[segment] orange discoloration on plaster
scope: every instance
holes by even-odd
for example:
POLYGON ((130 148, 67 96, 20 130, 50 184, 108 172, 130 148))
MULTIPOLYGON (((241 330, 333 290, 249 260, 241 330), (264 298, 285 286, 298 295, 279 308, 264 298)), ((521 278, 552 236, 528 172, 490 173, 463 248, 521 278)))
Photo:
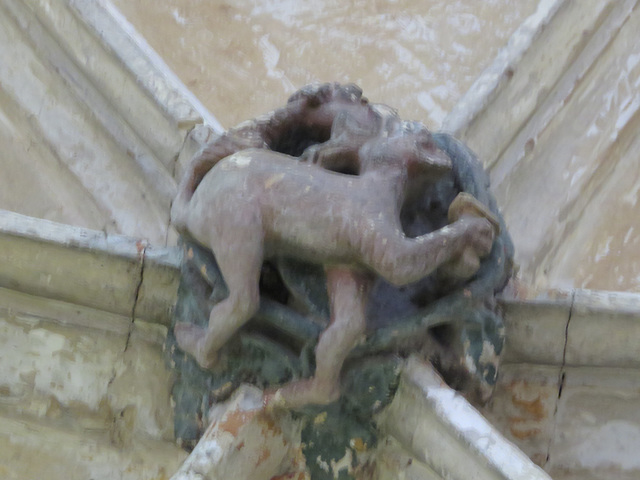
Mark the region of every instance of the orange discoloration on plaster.
POLYGON ((260 466, 263 463, 270 458, 271 454, 271 450, 264 446, 256 463, 256 467, 260 466))
POLYGON ((533 428, 520 430, 518 430, 515 425, 510 427, 510 432, 512 436, 520 440, 528 438, 535 437, 541 434, 541 429, 537 428, 533 428))
POLYGON ((142 241, 143 240, 140 240, 136 241, 136 247, 138 255, 142 254, 144 250, 146 247, 146 242, 142 241))
POLYGON ((255 415, 257 413, 254 411, 245 412, 243 411, 235 411, 229 413, 219 424, 219 429, 230 433, 236 437, 241 427, 248 423, 255 415))
POLYGON ((281 428, 272 416, 263 413, 260 416, 259 420, 261 424, 262 432, 263 436, 269 435, 273 436, 280 435, 282 432, 281 428))
POLYGON ((509 431, 514 438, 521 440, 538 436, 542 434, 542 429, 540 424, 548 418, 548 412, 544 402, 549 396, 548 392, 541 391, 539 386, 534 386, 522 381, 514 381, 509 384, 507 388, 511 393, 511 403, 515 409, 516 414, 507 417, 509 424, 509 431))
MULTIPOLYGON (((543 395, 542 394, 531 400, 527 400, 520 398, 515 394, 512 394, 512 402, 514 406, 518 407, 519 410, 527 414, 529 420, 541 421, 546 418, 547 414, 545 407, 542 400, 543 395)), ((522 418, 522 422, 526 419, 522 418)))

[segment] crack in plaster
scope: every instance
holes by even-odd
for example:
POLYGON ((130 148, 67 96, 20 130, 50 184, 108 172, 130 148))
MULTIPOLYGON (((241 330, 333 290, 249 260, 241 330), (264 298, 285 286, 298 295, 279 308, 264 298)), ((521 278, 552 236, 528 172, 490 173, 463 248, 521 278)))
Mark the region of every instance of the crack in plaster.
POLYGON ((574 288, 571 293, 571 299, 570 306, 564 333, 564 341, 561 366, 558 376, 558 394, 555 403, 553 415, 553 422, 551 434, 548 442, 545 462, 544 467, 546 471, 549 464, 552 444, 555 437, 557 426, 557 416, 560 400, 564 386, 566 377, 565 372, 569 328, 572 317, 575 301, 576 291, 574 288))
MULTIPOLYGON (((136 316, 136 311, 140 293, 144 278, 144 274, 146 254, 147 244, 142 241, 138 241, 136 245, 138 249, 140 270, 139 278, 134 293, 134 299, 131 311, 131 319, 123 351, 123 355, 126 353, 129 347, 131 336, 133 332, 134 324, 136 316)), ((107 391, 111 386, 112 384, 118 376, 118 371, 116 366, 114 366, 112 375, 107 384, 107 391)), ((105 237, 107 236, 105 231, 105 237)), ((115 417, 114 419, 114 425, 115 423, 115 417)))
MULTIPOLYGON (((172 224, 171 219, 171 208, 172 210, 174 200, 172 199, 169 204, 169 213, 167 219, 166 227, 165 229, 164 246, 167 247, 169 246, 169 241, 171 228, 172 224)), ((174 169, 175 171, 175 166, 174 169)))
POLYGON ((131 320, 125 344, 124 353, 128 350, 136 316, 136 310, 138 305, 139 297, 144 278, 145 263, 146 257, 146 250, 148 246, 145 241, 137 241, 136 245, 138 249, 140 270, 139 279, 134 292, 134 299, 131 314, 131 320))

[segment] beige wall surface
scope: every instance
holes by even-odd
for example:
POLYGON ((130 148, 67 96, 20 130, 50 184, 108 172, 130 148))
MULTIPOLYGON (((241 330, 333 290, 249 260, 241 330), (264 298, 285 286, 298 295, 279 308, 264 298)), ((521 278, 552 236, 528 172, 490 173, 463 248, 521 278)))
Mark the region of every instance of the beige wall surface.
POLYGON ((172 0, 160 2, 152 0, 114 0, 115 4, 182 80, 227 128, 281 105, 289 95, 302 85, 315 81, 356 82, 372 101, 386 103, 398 109, 403 118, 419 120, 434 128, 438 127, 451 108, 498 52, 521 22, 535 10, 538 0, 492 0, 479 2, 471 0, 376 0, 280 0, 272 1, 246 0, 228 1, 172 0))

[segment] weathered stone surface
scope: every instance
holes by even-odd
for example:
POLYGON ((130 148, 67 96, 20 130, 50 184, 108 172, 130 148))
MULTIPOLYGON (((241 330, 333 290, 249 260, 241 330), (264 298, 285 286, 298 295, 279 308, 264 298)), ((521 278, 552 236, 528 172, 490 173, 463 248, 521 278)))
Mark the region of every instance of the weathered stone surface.
POLYGON ((6 399, 15 404, 18 409, 22 410, 46 400, 50 396, 63 406, 77 405, 79 410, 99 413, 103 406, 109 385, 114 375, 116 364, 125 348, 126 336, 102 331, 98 332, 76 327, 64 327, 49 323, 41 318, 23 317, 20 311, 13 310, 3 312, 0 338, 2 342, 1 380, 6 399))
POLYGON ((149 479, 168 478, 187 454, 173 444, 173 417, 170 395, 172 376, 165 366, 162 349, 167 327, 135 321, 130 318, 89 308, 0 288, 0 425, 0 471, 3 478, 13 479, 50 478, 54 479, 87 478, 110 480, 114 478, 149 479))
POLYGON ((637 370, 640 366, 640 295, 636 294, 615 292, 600 292, 577 289, 568 330, 566 357, 566 365, 633 368, 637 370))
POLYGON ((106 235, 102 232, 40 220, 0 209, 0 259, 3 268, 0 272, 0 287, 73 303, 126 316, 139 318, 169 325, 179 281, 178 271, 180 258, 179 250, 149 247, 145 241, 117 235, 106 235))
POLYGON ((501 366, 501 373, 492 401, 483 411, 496 427, 556 479, 631 479, 638 475, 635 451, 637 433, 634 429, 638 415, 637 388, 639 371, 637 367, 638 320, 640 296, 630 293, 575 290, 567 293, 551 291, 541 295, 535 293, 533 301, 525 295, 520 298, 502 299, 506 309, 507 339, 515 340, 514 344, 507 343, 506 363, 501 366), (557 343, 564 341, 565 335, 559 333, 562 318, 553 313, 560 307, 565 312, 566 344, 563 356, 558 360, 546 352, 550 337, 546 331, 520 329, 516 323, 524 311, 530 318, 558 333, 557 343), (512 347, 524 348, 524 354, 517 352, 508 353, 512 347))
POLYGON ((67 427, 52 427, 43 422, 36 422, 13 415, 9 417, 3 414, 0 417, 0 475, 7 480, 31 480, 47 478, 53 480, 83 480, 87 479, 100 480, 112 480, 116 478, 124 480, 166 480, 179 466, 187 455, 183 450, 173 445, 162 442, 138 438, 124 449, 112 445, 107 434, 90 429, 80 430, 67 427))
POLYGON ((137 286, 139 282, 144 244, 118 236, 108 237, 103 232, 88 230, 47 222, 5 211, 0 211, 0 257, 3 267, 0 277, 0 286, 126 315, 130 315, 134 305, 137 286))
POLYGON ((496 196, 517 246, 516 261, 521 264, 520 276, 527 282, 545 286, 572 285, 587 288, 637 290, 638 264, 633 253, 636 248, 634 231, 637 227, 633 211, 638 191, 636 169, 638 98, 633 84, 637 82, 639 69, 635 53, 638 49, 637 28, 640 21, 635 0, 617 2, 605 1, 595 2, 587 9, 566 1, 530 51, 533 58, 526 57, 512 69, 513 75, 488 109, 477 116, 478 132, 463 138, 485 158, 498 157, 490 172, 496 196), (513 122, 496 121, 503 111, 513 122), (532 199, 544 199, 532 208, 532 199), (537 79, 529 89, 530 78, 537 79))
MULTIPOLYGON (((548 96, 558 82, 570 69, 573 82, 567 81, 565 87, 570 88, 604 47, 609 37, 594 35, 600 26, 607 19, 614 1, 608 0, 595 2, 587 9, 576 4, 562 0, 548 0, 539 2, 537 12, 521 24, 506 46, 496 57, 492 65, 483 72, 448 116, 443 128, 458 135, 471 146, 489 169, 500 160, 503 165, 497 165, 492 180, 496 184, 502 183, 504 172, 510 171, 504 165, 514 161, 524 153, 524 143, 527 139, 521 140, 520 128, 528 122, 531 115, 542 113, 547 122, 552 117, 548 109, 555 111, 560 107, 557 101, 549 102, 548 96), (594 45, 587 51, 583 51, 590 40, 594 45), (505 155, 505 149, 512 149, 512 154, 505 155), (581 54, 580 63, 572 64, 581 54)), ((612 22, 616 30, 623 18, 612 22)), ((630 2, 617 2, 626 4, 620 10, 628 10, 630 2)))
POLYGON ((118 430, 125 436, 140 435, 173 442, 173 415, 170 400, 172 376, 164 363, 162 348, 167 327, 136 321, 103 312, 0 289, 0 341, 3 345, 0 356, 0 404, 13 413, 57 422, 56 425, 79 425, 83 428, 105 431, 110 431, 121 415, 128 415, 128 424, 118 430))
POLYGON ((375 458, 374 462, 376 467, 375 474, 372 480, 394 480, 400 478, 406 480, 442 480, 443 477, 437 474, 425 464, 418 460, 401 446, 393 437, 387 437, 379 444, 379 448, 375 453, 375 458))
POLYGON ((562 364, 565 346, 565 334, 571 311, 573 297, 570 293, 563 298, 547 299, 533 299, 523 300, 506 297, 501 304, 503 309, 506 333, 505 350, 503 361, 509 363, 527 363, 557 365, 562 364))
POLYGON ((609 480, 613 479, 618 480, 635 480, 638 478, 636 473, 625 473, 616 468, 603 471, 599 471, 579 469, 555 469, 552 471, 554 480, 609 480))
POLYGON ((258 9, 252 3, 234 3, 231 10, 224 0, 215 0, 206 4, 192 0, 174 0, 170 3, 159 3, 154 0, 113 1, 188 86, 227 127, 271 109, 300 86, 318 80, 338 79, 361 84, 371 97, 398 108, 403 117, 422 120, 430 127, 436 128, 453 105, 507 41, 519 24, 536 10, 538 0, 478 2, 468 0, 454 3, 444 0, 372 4, 349 1, 323 0, 310 4, 261 4, 258 9))
MULTIPOLYGON (((0 72, 4 91, 19 105, 18 110, 32 120, 28 123, 33 143, 46 144, 56 162, 64 164, 63 175, 70 175, 70 180, 80 184, 85 190, 84 200, 93 203, 98 213, 99 227, 112 232, 125 232, 149 238, 158 243, 165 237, 168 201, 163 209, 157 202, 138 165, 130 158, 126 148, 110 135, 106 134, 98 119, 69 86, 74 80, 63 78, 58 71, 67 72, 66 64, 54 57, 63 55, 61 49, 34 17, 32 11, 22 2, 7 1, 2 3, 2 49, 3 63, 7 65, 29 64, 29 70, 7 68, 0 72), (29 41, 36 43, 35 49, 29 41), (86 189, 92 193, 86 196, 86 189)), ((39 157, 29 155, 27 143, 25 154, 12 160, 38 171, 39 157)), ((89 97, 100 99, 100 93, 89 92, 89 97)), ((69 221, 86 225, 84 218, 69 221)), ((14 185, 6 185, 13 190, 14 185)), ((95 225, 93 218, 90 225, 95 225)))
POLYGON ((462 480, 498 479, 549 480, 549 476, 531 462, 524 454, 508 441, 481 415, 457 393, 445 385, 433 370, 412 358, 405 369, 398 392, 389 407, 377 417, 377 421, 382 431, 394 436, 406 449, 420 461, 425 463, 443 477, 462 480))
POLYGON ((269 480, 281 474, 286 474, 291 466, 296 446, 299 442, 300 424, 286 414, 274 417, 264 409, 262 390, 245 385, 237 390, 229 401, 216 405, 210 413, 210 425, 180 469, 173 475, 172 480, 214 480, 230 478, 241 480, 269 480))
POLYGON ((0 207, 39 217, 114 233, 124 233, 147 239, 160 246, 171 240, 168 209, 175 192, 173 172, 178 152, 189 129, 203 120, 219 128, 215 118, 207 112, 162 61, 109 3, 66 0, 5 0, 0 7, 0 59, 5 67, 0 72, 3 88, 0 96, 0 140, 5 150, 0 163, 4 172, 0 194, 0 207), (28 68, 13 68, 25 64, 28 68))
POLYGON ((549 447, 555 432, 555 411, 557 403, 561 376, 561 368, 560 364, 550 365, 522 364, 502 364, 499 379, 490 404, 480 410, 487 418, 505 437, 516 445, 538 465, 542 467, 546 466, 549 447))
POLYGON ((164 355, 162 350, 167 330, 164 326, 135 321, 127 340, 127 345, 114 366, 114 373, 108 385, 107 397, 110 408, 114 411, 114 417, 129 415, 128 424, 125 431, 120 430, 125 437, 143 436, 174 443, 173 416, 173 407, 170 394, 173 383, 173 375, 165 364, 164 355))
POLYGON ((135 318, 143 319, 150 322, 169 326, 177 300, 177 295, 180 278, 179 266, 182 260, 182 251, 178 248, 158 248, 150 245, 145 247, 141 275, 141 280, 137 294, 134 314, 135 318))
POLYGON ((117 314, 39 296, 35 296, 4 288, 0 288, 0 300, 1 310, 6 317, 18 316, 28 324, 32 324, 41 321, 46 321, 59 326, 82 329, 89 328, 120 335, 127 335, 131 327, 131 317, 117 314))
POLYGON ((638 188, 638 98, 636 86, 638 77, 637 0, 616 1, 603 0, 584 5, 566 1, 540 1, 538 13, 547 12, 537 24, 525 24, 454 109, 445 122, 445 128, 458 133, 490 168, 493 187, 518 247, 516 261, 522 266, 520 274, 525 281, 543 287, 574 286, 588 289, 639 291, 638 228, 636 210, 638 188))
MULTIPOLYGON (((559 72, 543 69, 538 65, 542 51, 549 52, 548 48, 541 47, 550 41, 540 37, 551 36, 552 42, 565 32, 545 28, 567 4, 562 0, 545 0, 538 3, 536 11, 521 24, 512 35, 507 44, 497 55, 492 62, 479 76, 447 115, 442 126, 443 130, 464 138, 480 156, 486 165, 490 165, 494 156, 498 154, 504 147, 503 143, 511 138, 521 116, 526 118, 534 105, 527 105, 535 101, 535 95, 522 95, 522 90, 534 88, 544 85, 544 80, 539 78, 539 83, 534 86, 529 85, 530 71, 549 76, 548 82, 553 84, 565 64, 561 61, 556 61, 555 67, 559 72), (491 129, 491 134, 487 137, 486 129, 491 129), (504 108, 504 102, 508 102, 509 108, 504 108), (496 121, 497 115, 503 115, 496 121)), ((552 54, 567 55, 567 49, 559 49, 552 54)), ((576 35, 566 34, 570 39, 576 35)))
POLYGON ((549 471, 556 478, 564 479, 563 472, 591 472, 585 478, 610 479, 638 478, 640 474, 640 459, 637 454, 640 444, 640 395, 638 388, 640 381, 640 373, 637 369, 599 368, 580 367, 566 369, 564 384, 558 406, 555 435, 550 449, 549 471))

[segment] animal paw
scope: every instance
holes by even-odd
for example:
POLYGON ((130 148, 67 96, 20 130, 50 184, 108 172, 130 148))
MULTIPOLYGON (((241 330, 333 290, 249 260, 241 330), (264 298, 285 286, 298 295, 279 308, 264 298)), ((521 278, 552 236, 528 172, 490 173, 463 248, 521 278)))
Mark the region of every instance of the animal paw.
POLYGON ((467 228, 467 238, 468 246, 472 248, 474 253, 479 258, 483 258, 489 254, 493 244, 495 232, 494 226, 486 218, 466 218, 469 224, 467 228))
POLYGON ((204 348, 204 341, 207 331, 203 328, 193 324, 181 322, 176 324, 174 328, 174 332, 179 348, 188 354, 192 356, 203 369, 209 369, 216 365, 217 359, 217 354, 206 352, 204 348))
POLYGON ((452 259, 440 267, 439 271, 445 278, 449 278, 455 280, 464 280, 470 278, 479 270, 482 258, 486 257, 491 251, 493 244, 495 232, 494 226, 485 218, 465 217, 458 221, 463 223, 465 228, 463 238, 462 250, 452 259))
MULTIPOLYGON (((486 256, 490 253, 493 243, 494 237, 500 233, 500 224, 498 219, 491 211, 488 207, 481 203, 473 196, 465 192, 462 192, 458 194, 449 207, 448 216, 450 223, 460 221, 465 224, 465 231, 464 235, 465 245, 464 250, 471 250, 478 258, 482 258, 486 256)), ((466 254, 469 258, 471 254, 466 254)))

